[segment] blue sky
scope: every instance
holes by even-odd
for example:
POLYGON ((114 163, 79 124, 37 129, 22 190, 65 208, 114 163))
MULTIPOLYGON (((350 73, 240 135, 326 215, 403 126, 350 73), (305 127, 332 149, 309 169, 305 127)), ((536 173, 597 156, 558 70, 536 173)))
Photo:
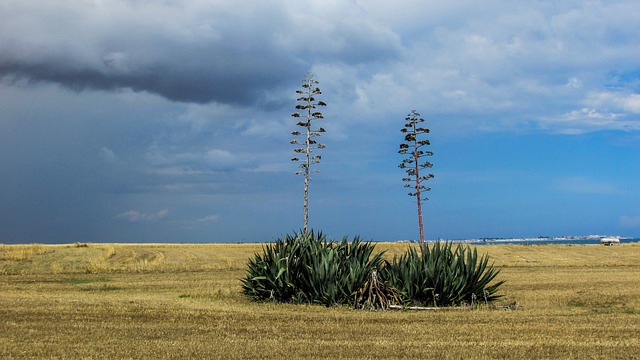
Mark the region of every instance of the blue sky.
POLYGON ((424 210, 426 237, 443 239, 603 234, 640 236, 640 41, 640 5, 635 1, 454 1, 450 2, 422 1, 198 1, 0 1, 0 243, 135 242, 265 242, 302 227, 303 177, 296 176, 290 134, 294 129, 295 92, 307 71, 312 71, 324 93, 323 159, 310 185, 310 226, 334 237, 361 235, 365 240, 390 241, 418 238, 416 206, 403 187, 398 150, 405 115, 415 108, 428 122, 435 174, 424 210))

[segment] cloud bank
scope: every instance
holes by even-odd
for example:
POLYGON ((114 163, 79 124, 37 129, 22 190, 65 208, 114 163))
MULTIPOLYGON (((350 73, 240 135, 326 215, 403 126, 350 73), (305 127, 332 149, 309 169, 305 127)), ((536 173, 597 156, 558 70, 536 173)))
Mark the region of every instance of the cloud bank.
MULTIPOLYGON (((407 112, 416 108, 431 124, 438 171, 434 186, 453 197, 442 206, 434 231, 446 232, 452 213, 482 224, 476 208, 446 210, 447 204, 467 204, 449 184, 468 184, 449 174, 476 174, 489 180, 477 185, 480 199, 507 199, 493 174, 530 172, 553 179, 544 183, 562 196, 607 195, 611 201, 634 188, 632 167, 640 124, 640 22, 640 7, 635 1, 491 2, 349 1, 250 1, 63 0, 59 1, 4 1, 0 6, 0 164, 2 170, 0 217, 10 226, 3 226, 0 241, 63 241, 70 237, 107 240, 188 239, 195 241, 248 241, 299 227, 299 179, 292 175, 290 136, 296 88, 307 71, 313 71, 323 90, 326 150, 316 179, 318 226, 334 227, 337 233, 352 233, 371 228, 371 237, 408 238, 412 234, 382 227, 381 215, 394 208, 393 228, 410 229, 407 218, 413 218, 411 206, 397 208, 405 192, 398 184, 396 148, 399 125, 407 112), (553 173, 572 170, 559 178, 553 173)), ((639 212, 628 206, 620 216, 639 212)), ((523 187, 519 196, 530 199, 523 187)))

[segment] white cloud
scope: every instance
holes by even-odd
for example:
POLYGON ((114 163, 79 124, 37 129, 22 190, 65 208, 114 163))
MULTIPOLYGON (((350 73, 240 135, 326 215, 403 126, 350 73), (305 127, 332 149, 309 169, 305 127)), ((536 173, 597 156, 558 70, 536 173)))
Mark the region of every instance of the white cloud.
POLYGON ((214 223, 219 221, 220 217, 219 215, 208 215, 210 216, 206 216, 197 220, 197 222, 202 223, 214 223))
POLYGON ((640 95, 633 93, 603 91, 605 92, 593 92, 587 95, 587 98, 582 102, 587 105, 578 110, 572 110, 566 113, 559 115, 539 118, 540 125, 542 128, 561 133, 570 134, 578 134, 597 131, 607 130, 640 131, 640 95))
POLYGON ((581 85, 581 81, 576 77, 571 77, 567 82, 566 86, 571 88, 576 89, 580 88, 581 85))
POLYGON ((171 168, 175 170, 177 165, 184 167, 184 171, 190 172, 193 170, 200 170, 205 169, 210 171, 215 170, 221 170, 242 167, 243 160, 239 157, 226 150, 218 149, 207 149, 200 152, 179 152, 175 153, 167 152, 158 145, 154 145, 146 152, 146 157, 150 164, 158 169, 167 168, 171 168))
POLYGON ((640 114, 640 94, 630 94, 624 99, 623 99, 621 104, 623 108, 624 109, 629 112, 636 114, 640 114))
MULTIPOLYGON (((261 137, 274 138, 280 138, 284 135, 285 136, 290 133, 293 128, 291 121, 288 123, 284 121, 271 120, 259 119, 251 120, 247 127, 242 133, 244 135, 261 137)), ((293 105, 291 108, 293 113, 293 105)))
POLYGON ((187 125, 191 132, 190 136, 208 131, 212 129, 220 129, 220 127, 227 126, 232 129, 244 123, 244 119, 252 112, 246 108, 213 102, 206 104, 187 104, 183 112, 177 116, 176 120, 187 125))
POLYGON ((612 129, 620 129, 624 127, 624 123, 615 121, 621 114, 608 113, 604 113, 592 108, 584 108, 577 110, 573 110, 567 113, 558 116, 546 117, 538 119, 540 127, 557 133, 568 134, 579 134, 596 131, 612 129))
POLYGON ((107 147, 102 147, 100 151, 100 156, 104 161, 109 162, 114 162, 118 160, 119 159, 112 150, 107 147))
POLYGON ((169 212, 166 208, 158 211, 154 213, 146 213, 135 210, 130 210, 115 216, 115 219, 122 220, 130 222, 151 222, 160 220, 168 216, 169 212))
POLYGON ((586 102, 594 106, 602 108, 609 108, 632 114, 640 114, 640 94, 624 92, 616 92, 607 91, 603 92, 597 92, 590 94, 586 102))

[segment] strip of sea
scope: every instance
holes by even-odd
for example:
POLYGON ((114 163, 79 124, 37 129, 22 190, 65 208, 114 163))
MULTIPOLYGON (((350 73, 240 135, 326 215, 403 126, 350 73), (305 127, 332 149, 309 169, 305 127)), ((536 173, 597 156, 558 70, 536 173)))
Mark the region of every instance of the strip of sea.
MULTIPOLYGON (((478 245, 507 244, 535 245, 550 244, 573 244, 577 245, 596 244, 600 244, 601 237, 563 237, 559 238, 492 238, 474 239, 454 240, 440 239, 440 241, 449 241, 453 243, 461 243, 478 245)), ((640 238, 628 237, 619 237, 620 244, 640 242, 640 238)), ((427 243, 432 243, 438 240, 431 240, 427 243)))

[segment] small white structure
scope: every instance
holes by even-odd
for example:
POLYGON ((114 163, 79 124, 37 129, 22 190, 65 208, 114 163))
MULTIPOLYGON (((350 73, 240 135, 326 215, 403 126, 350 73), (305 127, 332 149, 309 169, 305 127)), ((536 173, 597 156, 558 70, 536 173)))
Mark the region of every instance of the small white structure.
POLYGON ((618 237, 606 236, 608 237, 603 237, 600 239, 600 243, 606 246, 611 246, 615 244, 619 244, 620 242, 620 238, 618 237))

